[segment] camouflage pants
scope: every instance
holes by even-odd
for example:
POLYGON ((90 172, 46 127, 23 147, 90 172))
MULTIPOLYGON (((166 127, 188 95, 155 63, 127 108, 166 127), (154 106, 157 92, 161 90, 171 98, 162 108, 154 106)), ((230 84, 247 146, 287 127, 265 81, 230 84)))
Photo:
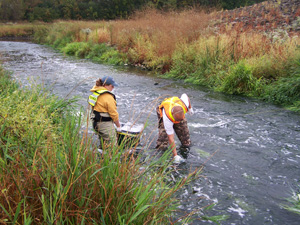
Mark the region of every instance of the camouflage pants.
MULTIPOLYGON (((173 128, 177 136, 181 143, 182 147, 189 147, 191 144, 189 131, 186 118, 184 120, 179 123, 173 125, 173 128)), ((157 108, 158 126, 159 134, 156 144, 156 148, 160 150, 165 150, 169 147, 168 136, 165 130, 163 122, 163 118, 161 118, 159 112, 158 108, 157 108)))

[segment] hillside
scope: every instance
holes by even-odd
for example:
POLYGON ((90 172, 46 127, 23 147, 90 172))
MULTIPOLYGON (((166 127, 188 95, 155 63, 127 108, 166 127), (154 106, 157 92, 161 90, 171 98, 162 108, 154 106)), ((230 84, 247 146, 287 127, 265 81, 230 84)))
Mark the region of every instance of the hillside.
POLYGON ((283 30, 287 32, 292 35, 300 34, 300 0, 270 0, 250 6, 226 11, 218 12, 217 15, 218 20, 216 24, 220 32, 225 31, 228 27, 229 23, 231 28, 239 29, 240 31, 269 32, 283 30))

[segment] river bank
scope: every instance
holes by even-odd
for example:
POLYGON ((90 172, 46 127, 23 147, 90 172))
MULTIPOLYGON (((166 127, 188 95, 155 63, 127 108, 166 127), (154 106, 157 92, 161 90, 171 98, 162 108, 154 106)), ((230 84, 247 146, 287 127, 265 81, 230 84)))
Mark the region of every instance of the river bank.
MULTIPOLYGON (((298 7, 296 0, 291 4, 284 0, 280 5, 270 1, 249 7, 224 12, 220 21, 220 14, 214 12, 208 13, 202 10, 193 10, 175 13, 176 12, 164 13, 153 10, 139 12, 132 19, 111 21, 56 21, 55 23, 34 25, 31 30, 36 43, 46 44, 58 49, 65 54, 90 59, 96 62, 123 65, 132 65, 147 70, 155 71, 160 77, 183 80, 183 82, 206 86, 216 91, 232 94, 241 95, 257 98, 296 111, 300 111, 300 87, 299 82, 300 72, 300 53, 299 46, 297 10, 283 10, 283 4, 292 8, 298 7), (256 26, 252 27, 253 21, 246 12, 260 17, 264 23, 255 20, 256 26), (291 25, 284 23, 286 13, 293 13, 288 18, 291 25), (277 21, 270 26, 270 21, 277 21), (265 12, 275 12, 270 14, 265 12)), ((14 26, 2 26, 3 33, 7 28, 7 33, 13 34, 14 26)), ((21 33, 22 29, 15 33, 21 33)))

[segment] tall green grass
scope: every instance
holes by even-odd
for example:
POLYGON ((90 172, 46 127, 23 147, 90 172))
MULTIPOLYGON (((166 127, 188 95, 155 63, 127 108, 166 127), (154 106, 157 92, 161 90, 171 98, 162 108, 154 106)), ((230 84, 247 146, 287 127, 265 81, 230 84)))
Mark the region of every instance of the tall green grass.
POLYGON ((106 45, 107 44, 94 44, 90 42, 89 43, 85 42, 72 42, 74 43, 69 43, 65 45, 66 46, 62 48, 62 52, 68 55, 75 56, 81 58, 87 58, 99 63, 106 63, 114 65, 123 65, 127 63, 127 60, 125 55, 119 52, 115 49, 106 45))
POLYGON ((217 90, 231 94, 236 94, 238 95, 245 94, 249 96, 253 94, 254 96, 257 92, 258 88, 258 86, 260 86, 259 80, 255 77, 253 75, 250 67, 246 65, 241 61, 240 60, 239 64, 234 65, 230 70, 228 76, 225 77, 220 85, 217 90))
POLYGON ((279 105, 283 105, 287 107, 292 110, 296 111, 300 111, 299 105, 300 107, 300 57, 299 59, 295 61, 295 65, 290 70, 290 72, 287 77, 281 77, 277 80, 269 85, 265 87, 265 93, 260 97, 265 100, 279 105))
MULTIPOLYGON (((10 76, 1 69, 0 74, 1 99, 0 114, 0 210, 0 223, 11 224, 133 224, 177 224, 175 213, 179 204, 175 194, 199 174, 201 170, 197 170, 178 180, 171 179, 172 169, 170 159, 170 151, 157 158, 147 158, 142 160, 140 155, 134 157, 125 151, 123 144, 105 149, 103 154, 99 154, 90 136, 81 128, 84 122, 82 113, 78 116, 73 113, 75 105, 74 99, 64 100, 59 99, 40 86, 33 85, 27 89, 21 89, 16 82, 10 80, 10 76)), ((192 217, 186 216, 182 221, 191 221, 192 217)), ((132 147, 137 146, 134 141, 132 147)))

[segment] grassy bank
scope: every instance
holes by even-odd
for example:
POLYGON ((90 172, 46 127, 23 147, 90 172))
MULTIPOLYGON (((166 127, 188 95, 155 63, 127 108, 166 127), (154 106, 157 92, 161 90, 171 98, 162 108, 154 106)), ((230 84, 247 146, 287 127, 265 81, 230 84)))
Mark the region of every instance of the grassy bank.
POLYGON ((47 26, 45 23, 40 22, 37 22, 33 23, 0 23, 0 38, 17 37, 29 37, 33 36, 36 31, 39 30, 40 30, 47 26))
MULTIPOLYGON (((148 224, 174 224, 179 223, 175 218, 175 213, 179 202, 175 194, 199 174, 200 170, 195 171, 183 178, 175 181, 171 178, 172 171, 169 161, 170 156, 168 152, 157 159, 146 159, 142 162, 140 158, 127 157, 122 147, 116 146, 103 150, 107 153, 100 156, 86 131, 81 131, 82 124, 89 121, 83 121, 83 116, 74 115, 73 111, 76 104, 76 99, 60 99, 51 94, 41 86, 33 85, 27 89, 20 89, 19 85, 10 78, 9 74, 0 67, 0 97, 1 101, 0 112, 0 209, 0 224, 7 224, 148 224)), ((185 217, 181 218, 180 223, 184 222, 191 220, 191 214, 185 213, 185 217)), ((212 218, 213 222, 225 217, 220 216, 212 218)))
MULTIPOLYGON (((222 17, 217 13, 206 13, 200 10, 191 10, 187 11, 162 13, 155 10, 148 10, 139 12, 129 20, 103 21, 91 22, 85 21, 60 21, 44 26, 36 27, 34 34, 34 40, 39 43, 48 44, 60 50, 66 54, 84 58, 88 58, 96 62, 121 65, 128 64, 155 71, 161 76, 180 80, 198 85, 203 85, 224 93, 243 95, 258 98, 300 112, 300 47, 300 39, 296 32, 290 32, 293 27, 276 27, 279 14, 275 5, 271 6, 265 6, 272 13, 264 15, 263 19, 276 21, 272 27, 257 26, 254 30, 251 24, 247 24, 243 22, 236 22, 234 26, 230 23, 219 22, 230 19, 222 17)), ((236 18, 245 16, 250 12, 240 10, 236 18)), ((297 19, 293 24, 297 24, 297 19)))

